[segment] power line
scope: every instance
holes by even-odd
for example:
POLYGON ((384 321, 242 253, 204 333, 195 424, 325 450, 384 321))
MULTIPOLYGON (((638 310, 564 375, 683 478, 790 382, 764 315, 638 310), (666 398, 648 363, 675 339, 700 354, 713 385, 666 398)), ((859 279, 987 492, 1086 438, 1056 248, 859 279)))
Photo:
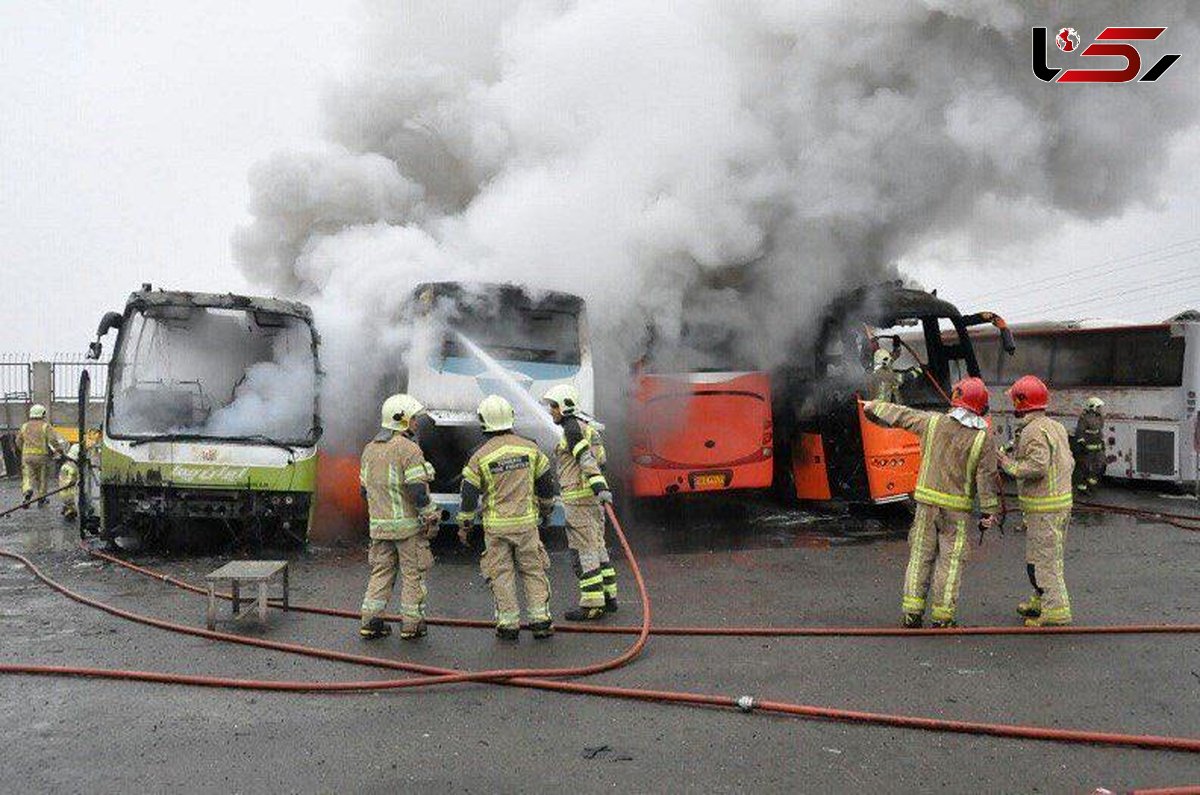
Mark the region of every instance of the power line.
POLYGON ((1200 284, 1200 273, 1187 278, 1159 281, 1116 293, 1107 290, 1101 293, 1094 293, 1079 299, 1059 303, 1040 306, 1026 311, 1030 314, 1048 313, 1104 301, 1121 301, 1131 295, 1152 291, 1152 295, 1144 296, 1140 301, 1153 297, 1158 297, 1160 293, 1164 296, 1177 292, 1181 286, 1189 286, 1193 284, 1200 284))
POLYGON ((992 300, 1012 294, 1018 294, 1040 286, 1056 286, 1070 282, 1073 277, 1084 274, 1091 276, 1102 276, 1126 269, 1132 261, 1150 257, 1145 261, 1136 264, 1143 265, 1166 261, 1200 250, 1200 237, 1180 241, 1161 247, 1144 251, 1139 253, 1111 259, 1041 278, 1024 282, 984 294, 978 294, 964 299, 964 303, 973 303, 986 299, 992 300), (1099 272, 1094 269, 1107 265, 1115 266, 1099 272))

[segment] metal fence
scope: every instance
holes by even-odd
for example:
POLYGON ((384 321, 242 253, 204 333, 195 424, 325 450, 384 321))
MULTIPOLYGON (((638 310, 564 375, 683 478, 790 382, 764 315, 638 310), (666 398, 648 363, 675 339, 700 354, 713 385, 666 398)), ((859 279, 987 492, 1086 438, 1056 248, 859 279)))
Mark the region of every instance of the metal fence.
POLYGON ((79 382, 82 372, 86 369, 90 374, 90 394, 93 401, 102 400, 107 388, 107 362, 86 360, 81 354, 54 354, 51 360, 53 401, 71 401, 77 399, 79 382))
POLYGON ((30 389, 32 362, 32 357, 24 354, 0 353, 0 398, 5 402, 28 402, 30 395, 30 389))

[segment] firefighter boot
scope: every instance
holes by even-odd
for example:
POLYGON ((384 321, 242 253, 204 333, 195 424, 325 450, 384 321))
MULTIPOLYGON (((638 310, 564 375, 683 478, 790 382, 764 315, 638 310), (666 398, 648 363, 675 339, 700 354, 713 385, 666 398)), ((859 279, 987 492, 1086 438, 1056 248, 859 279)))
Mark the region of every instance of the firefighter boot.
POLYGON ((591 621, 603 619, 607 612, 604 606, 595 607, 585 606, 581 606, 567 611, 563 614, 565 619, 569 621, 591 621))
POLYGON ((1036 617, 1026 618, 1023 624, 1027 627, 1042 627, 1069 626, 1072 622, 1071 616, 1050 616, 1042 614, 1036 617))
POLYGON ((1020 602, 1017 607, 1017 613, 1021 616, 1028 619, 1032 619, 1040 617, 1042 611, 1041 598, 1040 594, 1034 593, 1028 600, 1020 602))
POLYGON ((548 620, 531 623, 529 627, 535 639, 547 639, 553 636, 554 632, 554 628, 551 621, 548 620))
POLYGON ((375 617, 360 626, 359 635, 366 640, 372 640, 386 637, 391 634, 391 627, 379 617, 375 617))
POLYGON ((957 622, 952 618, 947 619, 935 620, 931 622, 931 627, 937 629, 953 628, 958 626, 957 622))
POLYGON ((23 503, 26 503, 25 507, 27 508, 33 497, 33 490, 27 490, 23 492, 23 503))
POLYGON ((917 629, 922 627, 923 623, 923 615, 920 613, 903 613, 902 628, 907 629, 917 629))
POLYGON ((496 635, 499 639, 507 641, 519 641, 519 627, 515 626, 496 626, 496 635))
POLYGON ((413 640, 418 639, 427 635, 427 625, 423 619, 415 623, 409 624, 402 623, 401 629, 399 633, 399 637, 404 640, 413 640))
POLYGON ((616 613, 619 609, 619 604, 616 597, 605 594, 605 602, 604 609, 606 613, 616 613))

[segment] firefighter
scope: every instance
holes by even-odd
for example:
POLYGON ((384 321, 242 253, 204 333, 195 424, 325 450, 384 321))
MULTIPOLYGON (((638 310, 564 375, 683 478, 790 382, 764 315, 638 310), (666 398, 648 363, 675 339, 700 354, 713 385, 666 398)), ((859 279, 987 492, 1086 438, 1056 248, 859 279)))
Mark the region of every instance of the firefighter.
POLYGON ((918 366, 900 371, 894 369, 894 354, 881 347, 876 349, 873 355, 873 367, 867 378, 867 394, 872 401, 895 403, 899 400, 899 391, 906 378, 914 379, 920 375, 922 369, 918 366))
POLYGON ((1016 381, 1008 391, 1020 423, 1014 451, 1011 455, 1003 449, 999 453, 1000 469, 1017 480, 1019 502, 1026 529, 1026 572, 1034 590, 1033 597, 1018 604, 1018 613, 1025 618, 1027 626, 1066 625, 1072 622, 1070 603, 1063 575, 1064 546, 1072 509, 1072 491, 1071 480, 1074 464, 1067 432, 1061 424, 1045 415, 1050 393, 1045 384, 1035 376, 1026 375, 1016 381))
POLYGON ((61 463, 58 474, 59 493, 61 498, 61 513, 66 520, 73 521, 77 518, 77 485, 79 481, 79 474, 78 463, 80 451, 80 444, 72 444, 61 463))
POLYGON ((555 460, 564 510, 568 543, 580 592, 579 606, 565 613, 565 618, 572 621, 597 620, 618 609, 616 575, 606 547, 604 506, 612 504, 613 498, 602 470, 605 457, 604 447, 593 425, 578 415, 579 397, 575 388, 567 383, 550 388, 543 396, 554 422, 562 427, 563 435, 555 449, 555 460))
POLYGON ((365 448, 362 455, 360 480, 369 510, 370 543, 368 559, 372 571, 361 607, 360 637, 370 640, 387 636, 392 630, 381 617, 391 596, 398 575, 401 582, 400 593, 401 639, 412 640, 424 636, 427 631, 425 618, 426 576, 434 561, 429 542, 438 532, 440 509, 430 498, 428 486, 435 472, 415 440, 415 425, 425 410, 421 403, 407 394, 396 394, 386 399, 381 408, 381 431, 365 448))
POLYGON ((1100 398, 1092 396, 1087 399, 1084 409, 1077 422, 1073 439, 1073 448, 1076 460, 1073 477, 1075 487, 1080 493, 1085 493, 1096 486, 1106 467, 1105 444, 1103 434, 1104 419, 1102 412, 1104 403, 1100 398))
POLYGON ((990 427, 984 418, 988 408, 988 392, 981 378, 970 377, 960 381, 953 387, 950 410, 944 414, 917 410, 886 402, 872 401, 863 405, 867 416, 886 425, 899 427, 918 435, 921 440, 921 465, 914 495, 917 506, 909 536, 910 553, 902 597, 903 628, 921 628, 932 578, 931 626, 942 628, 956 626, 957 598, 968 547, 968 525, 976 495, 981 513, 980 532, 993 523, 993 513, 998 509, 996 449, 990 427))
POLYGON ((547 639, 553 634, 550 606, 549 557, 539 537, 539 527, 545 523, 552 511, 555 486, 549 460, 534 442, 514 433, 514 410, 510 402, 497 395, 489 395, 479 404, 478 413, 486 441, 472 453, 462 472, 459 541, 467 546, 478 516, 484 532, 484 551, 480 561, 481 572, 491 587, 495 603, 496 633, 502 640, 519 640, 520 607, 517 595, 517 578, 521 581, 525 595, 526 611, 534 639, 547 639))
POLYGON ((16 437, 16 443, 21 454, 22 476, 22 487, 24 502, 28 503, 36 497, 40 508, 47 504, 46 495, 50 458, 60 455, 64 444, 46 418, 47 410, 43 404, 33 404, 28 413, 29 419, 21 427, 16 437))

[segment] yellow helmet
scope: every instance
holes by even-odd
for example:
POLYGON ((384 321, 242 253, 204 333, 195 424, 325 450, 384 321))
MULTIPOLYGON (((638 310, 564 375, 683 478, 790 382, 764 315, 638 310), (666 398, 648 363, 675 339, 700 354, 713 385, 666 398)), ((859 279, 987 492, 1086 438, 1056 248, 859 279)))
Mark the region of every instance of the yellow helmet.
POLYGON ((885 349, 879 348, 874 352, 873 359, 874 369, 880 369, 891 364, 893 360, 892 354, 885 349))
POLYGON ((498 395, 492 394, 484 398, 478 406, 478 416, 485 432, 498 432, 512 429, 514 425, 515 415, 512 404, 504 398, 498 395))
POLYGON ((403 432, 409 429, 414 418, 426 409, 418 400, 409 395, 401 393, 393 395, 385 400, 381 408, 381 424, 382 428, 403 432))
POLYGON ((1087 399, 1085 403, 1085 409, 1093 411, 1098 411, 1105 405, 1103 400, 1097 397, 1093 396, 1087 399))
POLYGON ((580 399, 577 389, 571 384, 566 383, 553 386, 545 392, 542 398, 543 402, 556 404, 565 416, 574 415, 579 406, 580 399))
POLYGON ((66 455, 71 461, 78 461, 80 452, 80 446, 78 443, 74 443, 69 448, 66 455))

